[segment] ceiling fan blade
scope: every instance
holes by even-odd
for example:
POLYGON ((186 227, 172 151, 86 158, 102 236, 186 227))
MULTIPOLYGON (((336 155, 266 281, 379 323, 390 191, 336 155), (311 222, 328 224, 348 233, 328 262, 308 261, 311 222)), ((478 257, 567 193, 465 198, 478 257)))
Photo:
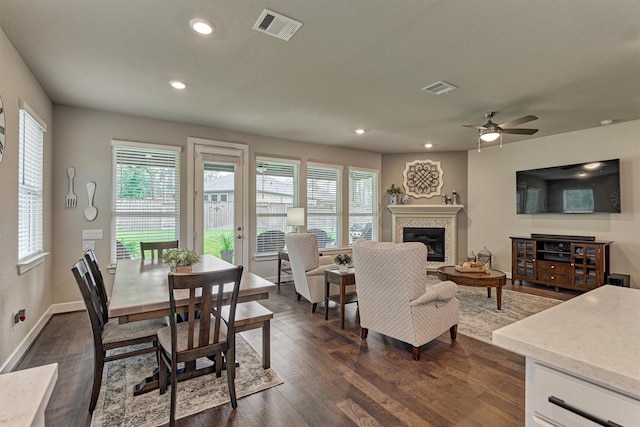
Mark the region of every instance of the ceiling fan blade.
POLYGON ((487 129, 483 126, 473 125, 463 125, 461 126, 466 127, 480 130, 481 129, 487 129))
POLYGON ((523 129, 513 128, 511 129, 504 129, 503 128, 502 133, 509 134, 513 134, 532 135, 539 131, 537 130, 539 129, 523 129))
POLYGON ((503 129, 515 126, 539 119, 537 118, 539 117, 532 115, 528 115, 499 125, 503 129))

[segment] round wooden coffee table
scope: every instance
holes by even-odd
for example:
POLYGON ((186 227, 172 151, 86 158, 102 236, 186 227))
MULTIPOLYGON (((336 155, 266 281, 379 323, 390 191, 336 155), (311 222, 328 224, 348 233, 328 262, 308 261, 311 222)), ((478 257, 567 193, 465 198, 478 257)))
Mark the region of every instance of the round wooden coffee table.
POLYGON ((505 273, 491 268, 488 273, 468 272, 461 272, 456 270, 454 266, 442 266, 437 269, 441 280, 450 280, 459 285, 479 287, 486 287, 488 298, 491 298, 491 288, 493 287, 497 288, 497 309, 501 311, 502 288, 506 283, 506 277, 505 273))

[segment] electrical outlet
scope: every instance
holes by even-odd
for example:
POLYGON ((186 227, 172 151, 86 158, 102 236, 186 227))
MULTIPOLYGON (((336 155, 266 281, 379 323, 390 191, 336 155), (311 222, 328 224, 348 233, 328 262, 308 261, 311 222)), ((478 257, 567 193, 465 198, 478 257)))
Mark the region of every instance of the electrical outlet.
POLYGON ((91 249, 91 250, 95 250, 95 241, 93 240, 83 240, 83 250, 85 251, 91 249))
POLYGON ((99 239, 103 239, 103 230, 101 229, 91 229, 89 230, 83 230, 82 232, 82 236, 83 240, 99 239))

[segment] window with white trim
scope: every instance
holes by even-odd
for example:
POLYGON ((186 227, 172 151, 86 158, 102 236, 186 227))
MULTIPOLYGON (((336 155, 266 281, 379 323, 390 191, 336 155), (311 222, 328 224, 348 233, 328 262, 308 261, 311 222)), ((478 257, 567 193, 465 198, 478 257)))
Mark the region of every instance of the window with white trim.
POLYGON ((24 104, 24 108, 19 111, 19 166, 18 189, 18 260, 23 261, 43 252, 43 156, 44 134, 47 126, 24 104))
POLYGON ((319 248, 334 247, 340 246, 342 239, 341 232, 342 208, 341 183, 342 167, 337 166, 314 164, 309 163, 307 169, 307 232, 316 234, 318 238, 319 248))
POLYGON ((257 157, 256 162, 256 253, 259 255, 274 254, 284 249, 284 237, 288 232, 295 231, 293 227, 287 225, 287 208, 298 206, 298 180, 299 162, 294 160, 278 159, 263 157, 257 157))
POLYGON ((140 258, 140 241, 149 242, 179 240, 180 206, 180 147, 167 146, 121 141, 112 141, 112 160, 113 176, 111 240, 111 258, 114 263, 117 259, 140 258))
POLYGON ((353 244, 356 239, 361 238, 369 240, 377 240, 378 232, 378 171, 367 170, 354 168, 349 168, 349 245, 353 244))

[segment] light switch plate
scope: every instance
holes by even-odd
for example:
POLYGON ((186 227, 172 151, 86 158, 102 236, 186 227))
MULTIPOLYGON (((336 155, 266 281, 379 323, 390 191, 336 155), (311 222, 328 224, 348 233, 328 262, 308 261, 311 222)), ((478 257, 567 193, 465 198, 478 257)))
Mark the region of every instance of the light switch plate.
POLYGON ((82 236, 83 240, 94 239, 103 239, 103 230, 101 229, 90 229, 88 230, 83 230, 82 232, 82 236))
POLYGON ((86 250, 84 251, 91 249, 91 250, 95 250, 95 241, 91 240, 83 240, 83 250, 86 250))

